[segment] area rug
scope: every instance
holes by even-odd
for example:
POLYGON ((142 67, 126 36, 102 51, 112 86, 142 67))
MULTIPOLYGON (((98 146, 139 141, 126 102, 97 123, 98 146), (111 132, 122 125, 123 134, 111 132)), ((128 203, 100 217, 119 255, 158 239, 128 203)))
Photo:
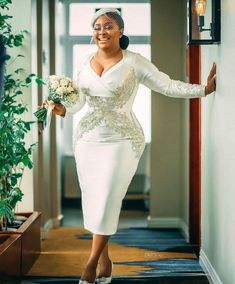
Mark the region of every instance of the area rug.
MULTIPOLYGON (((114 263, 113 274, 113 279, 147 279, 166 276, 179 277, 189 276, 196 279, 198 277, 206 277, 191 246, 185 240, 180 230, 176 229, 135 228, 119 229, 117 233, 109 239, 110 257, 114 263)), ((80 276, 89 256, 91 244, 91 234, 83 228, 65 227, 62 227, 52 230, 49 234, 47 239, 42 241, 42 251, 34 265, 26 276, 33 278, 42 277, 63 277, 76 278, 80 276)))

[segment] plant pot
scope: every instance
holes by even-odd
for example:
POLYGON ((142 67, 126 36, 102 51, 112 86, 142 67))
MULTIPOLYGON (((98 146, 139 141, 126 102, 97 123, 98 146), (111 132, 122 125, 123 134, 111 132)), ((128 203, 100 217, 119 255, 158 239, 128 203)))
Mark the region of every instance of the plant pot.
POLYGON ((0 234, 0 273, 2 273, 10 275, 20 275, 21 273, 21 238, 22 238, 21 234, 9 234, 5 233, 7 234, 0 234))
POLYGON ((0 231, 0 239, 2 242, 0 245, 0 273, 4 273, 8 275, 25 275, 33 265, 39 255, 41 251, 41 244, 40 229, 41 225, 40 222, 41 212, 25 212, 23 213, 16 213, 16 215, 21 215, 27 217, 27 220, 15 231, 0 231), (16 254, 19 252, 20 257, 16 254), (7 265, 8 262, 11 265, 7 265), (16 270, 14 266, 18 268, 16 270))

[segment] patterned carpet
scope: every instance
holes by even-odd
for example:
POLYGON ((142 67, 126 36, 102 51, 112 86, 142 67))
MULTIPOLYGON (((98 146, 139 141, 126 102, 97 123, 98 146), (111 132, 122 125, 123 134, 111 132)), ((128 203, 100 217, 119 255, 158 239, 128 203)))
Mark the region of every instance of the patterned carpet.
MULTIPOLYGON (((175 229, 136 228, 121 229, 114 235, 110 239, 110 256, 114 263, 113 275, 113 279, 112 283, 159 283, 163 284, 168 283, 179 283, 204 284, 209 283, 191 247, 185 240, 180 230, 175 229)), ((91 243, 91 236, 88 231, 82 228, 62 227, 51 231, 47 239, 42 242, 42 252, 34 265, 25 278, 16 283, 49 283, 77 283, 88 257, 91 243)))

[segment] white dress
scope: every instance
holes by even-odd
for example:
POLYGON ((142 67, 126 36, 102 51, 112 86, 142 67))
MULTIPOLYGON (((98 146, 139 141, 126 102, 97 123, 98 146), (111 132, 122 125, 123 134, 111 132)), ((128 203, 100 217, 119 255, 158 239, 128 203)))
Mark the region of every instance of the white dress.
POLYGON ((205 86, 185 83, 180 81, 172 80, 164 73, 159 71, 149 60, 137 53, 132 52, 128 50, 123 50, 123 58, 108 70, 100 77, 92 68, 90 63, 93 53, 85 57, 83 63, 79 67, 78 78, 78 82, 80 89, 80 99, 78 103, 72 107, 66 107, 67 111, 74 113, 80 110, 87 101, 88 106, 88 110, 77 125, 73 141, 74 151, 78 175, 81 191, 82 209, 83 213, 84 227, 94 234, 109 235, 115 234, 117 230, 119 217, 122 201, 126 194, 129 185, 136 171, 139 160, 144 150, 145 142, 143 131, 132 110, 132 106, 140 83, 157 92, 161 93, 167 96, 185 98, 193 98, 206 96, 204 90, 205 86))

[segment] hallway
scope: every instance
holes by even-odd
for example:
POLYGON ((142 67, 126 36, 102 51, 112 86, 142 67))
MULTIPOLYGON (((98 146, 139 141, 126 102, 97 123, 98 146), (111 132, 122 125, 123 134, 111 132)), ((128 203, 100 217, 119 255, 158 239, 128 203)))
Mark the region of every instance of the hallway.
MULTIPOLYGON (((21 116, 26 122, 25 127, 30 128, 27 122, 36 121, 34 113, 48 94, 47 88, 37 83, 32 74, 46 80, 51 74, 65 74, 69 77, 76 77, 76 68, 80 65, 79 57, 92 49, 91 32, 89 20, 95 9, 107 5, 120 7, 127 23, 126 33, 130 39, 130 51, 139 53, 150 59, 153 64, 175 81, 190 82, 190 72, 196 77, 198 84, 206 84, 209 71, 214 61, 217 67, 216 92, 208 97, 196 98, 171 98, 156 91, 146 91, 146 86, 141 86, 139 109, 143 120, 143 124, 147 123, 146 150, 137 170, 136 181, 130 189, 129 193, 137 196, 144 195, 148 204, 147 210, 129 207, 122 210, 117 234, 110 239, 114 268, 113 283, 206 284, 235 284, 235 212, 234 208, 235 192, 234 188, 235 156, 235 97, 234 93, 235 55, 235 0, 221 1, 221 40, 220 44, 200 45, 188 45, 187 40, 187 0, 94 1, 86 0, 14 0, 8 1, 10 9, 4 9, 1 24, 9 21, 12 25, 12 34, 25 30, 24 38, 18 37, 13 48, 8 48, 7 53, 11 56, 6 69, 8 75, 13 73, 14 81, 33 82, 28 88, 22 87, 22 103, 26 105, 28 110, 21 116), (198 129, 197 135, 191 135, 192 124, 198 129), (191 116, 196 108, 198 117, 191 116), (190 60, 195 63, 190 69, 190 60), (190 53, 193 49, 198 51, 190 53)), ((42 246, 41 254, 37 246, 32 255, 38 257, 28 274, 23 272, 22 255, 26 258, 26 267, 29 262, 27 256, 28 251, 18 247, 18 253, 9 253, 17 265, 5 265, 5 252, 3 246, 13 235, 19 244, 23 243, 34 244, 28 237, 20 239, 22 233, 3 232, 0 254, 1 268, 8 267, 9 275, 25 275, 20 278, 0 275, 0 284, 66 284, 72 283, 77 284, 89 252, 92 237, 83 229, 82 212, 79 206, 69 204, 63 207, 63 198, 76 199, 82 197, 78 182, 72 142, 77 117, 69 115, 65 117, 53 116, 49 127, 40 132, 40 124, 34 123, 27 135, 22 131, 16 132, 24 141, 19 146, 37 144, 27 156, 21 155, 23 163, 29 166, 22 174, 22 179, 13 173, 9 178, 14 193, 18 192, 17 198, 20 202, 12 209, 17 213, 21 214, 41 213, 37 229, 37 239, 42 246)), ((0 169, 14 169, 11 162, 17 153, 6 163, 0 154, 0 169)), ((19 118, 23 107, 19 103, 15 109, 19 118)), ((16 149, 9 143, 3 143, 0 148, 16 149)), ((5 198, 0 182, 0 201, 5 198)), ((207 12, 204 19, 207 25, 210 17, 207 12)), ((207 0, 208 4, 207 8, 211 8, 212 0, 207 0)), ((10 207, 5 207, 5 212, 11 212, 10 207)), ((101 194, 97 200, 97 204, 102 199, 101 194)))
MULTIPOLYGON (((117 234, 111 237, 110 242, 110 255, 114 262, 114 273, 112 283, 147 283, 151 284, 155 283, 168 284, 172 283, 199 284, 205 284, 209 283, 206 276, 194 254, 193 249, 184 239, 182 232, 178 229, 160 229, 148 228, 146 219, 148 215, 146 211, 136 209, 135 211, 131 210, 122 210, 119 226, 117 234), (122 261, 121 255, 125 255, 122 261)), ((77 283, 80 276, 71 275, 77 272, 73 270, 75 257, 74 252, 78 250, 78 255, 84 255, 82 260, 78 259, 78 263, 85 263, 87 252, 80 251, 82 247, 78 244, 73 246, 74 241, 72 236, 85 241, 90 241, 91 235, 82 229, 82 213, 80 208, 68 206, 64 206, 62 211, 64 215, 62 227, 54 230, 55 232, 50 233, 47 239, 42 241, 42 258, 45 253, 45 257, 35 263, 34 267, 30 270, 28 275, 20 279, 10 280, 16 282, 7 282, 7 278, 0 284, 16 283, 24 284, 43 283, 47 284, 52 283, 77 283), (61 268, 62 263, 58 259, 67 259, 61 268), (73 252, 72 258, 69 258, 69 251, 73 252), (38 273, 45 276, 40 276, 32 275, 38 273), (67 237, 71 233, 71 240, 67 237), (63 275, 65 270, 68 275, 63 275), (79 231, 84 232, 80 236, 79 231), (61 242, 57 240, 61 237, 61 242)), ((83 244, 85 251, 87 246, 83 244)))

